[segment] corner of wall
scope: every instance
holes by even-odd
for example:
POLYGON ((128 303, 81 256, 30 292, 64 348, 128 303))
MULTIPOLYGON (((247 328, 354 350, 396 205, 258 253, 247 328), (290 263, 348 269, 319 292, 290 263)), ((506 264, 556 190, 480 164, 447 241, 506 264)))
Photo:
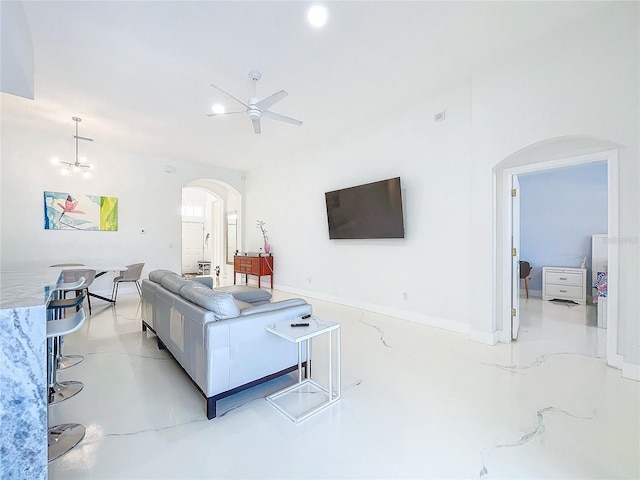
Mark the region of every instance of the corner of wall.
POLYGON ((640 382, 640 365, 632 364, 624 362, 622 364, 622 377, 628 379, 634 380, 640 382))
POLYGON ((493 332, 485 332, 477 330, 472 330, 469 334, 469 339, 476 342, 485 344, 493 346, 498 343, 499 339, 499 331, 493 332))

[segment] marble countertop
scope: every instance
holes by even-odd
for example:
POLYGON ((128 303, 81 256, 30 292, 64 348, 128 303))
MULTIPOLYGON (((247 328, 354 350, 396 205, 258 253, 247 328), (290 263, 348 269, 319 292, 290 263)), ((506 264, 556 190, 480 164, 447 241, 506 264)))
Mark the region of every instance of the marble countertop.
POLYGON ((41 271, 21 272, 0 272, 0 309, 20 308, 44 305, 46 301, 45 287, 56 284, 61 270, 49 268, 41 271))

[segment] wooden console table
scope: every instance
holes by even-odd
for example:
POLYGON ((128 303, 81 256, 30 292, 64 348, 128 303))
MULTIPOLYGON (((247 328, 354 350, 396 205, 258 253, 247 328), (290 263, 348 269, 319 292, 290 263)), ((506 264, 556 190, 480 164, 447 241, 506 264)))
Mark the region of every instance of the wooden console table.
POLYGON ((258 288, 260 288, 261 278, 263 276, 270 276, 271 288, 273 288, 273 255, 234 255, 234 286, 236 283, 236 274, 245 274, 246 283, 248 283, 248 275, 258 276, 258 288))

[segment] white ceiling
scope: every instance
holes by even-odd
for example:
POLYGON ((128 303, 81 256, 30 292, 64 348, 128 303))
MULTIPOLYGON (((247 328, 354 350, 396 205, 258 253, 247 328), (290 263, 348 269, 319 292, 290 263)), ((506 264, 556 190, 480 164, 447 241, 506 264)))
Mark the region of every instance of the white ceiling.
MULTIPOLYGON (((43 2, 27 1, 23 5, 35 50, 35 102, 3 94, 2 115, 23 115, 27 108, 32 114, 73 130, 72 116, 82 116, 81 134, 129 151, 249 170, 267 162, 296 160, 316 144, 344 137, 344 132, 363 130, 375 124, 379 129, 394 116, 419 107, 425 93, 468 78, 474 66, 545 34, 549 30, 602 7, 606 2, 327 2, 329 21, 323 29, 314 29, 306 23, 306 11, 312 2, 177 1, 101 1, 43 2), (208 119, 212 103, 221 101, 235 111, 236 104, 209 86, 212 82, 245 101, 249 99, 251 86, 247 72, 257 68, 264 74, 258 85, 258 99, 284 88, 290 95, 272 108, 274 112, 304 120, 302 127, 262 119, 262 135, 254 135, 250 120, 244 115, 208 119)), ((429 120, 435 112, 426 112, 429 120)))

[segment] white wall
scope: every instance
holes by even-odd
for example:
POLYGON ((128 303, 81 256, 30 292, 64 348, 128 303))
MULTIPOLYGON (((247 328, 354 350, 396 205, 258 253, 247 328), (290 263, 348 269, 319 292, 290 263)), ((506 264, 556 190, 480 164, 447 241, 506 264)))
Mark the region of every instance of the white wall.
MULTIPOLYGON (((248 248, 260 246, 259 233, 254 227, 257 218, 266 221, 275 258, 275 284, 281 289, 302 292, 461 331, 471 331, 473 338, 493 343, 502 324, 496 313, 496 242, 495 217, 497 211, 494 168, 511 155, 528 146, 563 136, 599 138, 603 150, 620 145, 620 284, 625 285, 619 296, 621 333, 619 349, 629 364, 640 364, 638 356, 638 273, 632 266, 638 265, 638 130, 638 3, 612 3, 582 20, 555 31, 522 49, 479 65, 468 84, 402 105, 403 122, 390 122, 396 112, 380 112, 379 117, 339 138, 328 138, 325 145, 299 154, 292 164, 250 172, 247 179, 246 222, 248 248), (328 240, 323 192, 393 176, 401 176, 405 195, 406 239, 402 241, 332 241, 328 240), (448 120, 434 125, 432 114, 445 107, 448 120), (402 301, 402 292, 408 292, 409 301, 402 301)), ((571 142, 561 142, 534 162, 585 151, 561 149, 571 142)))
MULTIPOLYGON (((30 115, 29 101, 12 97, 2 101, 25 101, 24 117, 18 118, 2 116, 1 139, 0 269, 5 270, 38 269, 52 264, 72 261, 93 265, 118 265, 145 262, 144 276, 151 269, 164 268, 180 271, 181 257, 181 199, 183 186, 197 179, 214 178, 226 182, 242 193, 245 180, 240 172, 169 159, 109 149, 109 138, 96 138, 94 143, 81 145, 81 153, 97 165, 90 180, 75 176, 63 177, 48 160, 54 155, 70 158, 76 155, 72 127, 61 130, 54 128, 45 120, 30 115), (44 190, 74 192, 119 197, 119 227, 117 232, 84 232, 61 230, 44 230, 43 195, 44 190), (176 171, 170 174, 163 172, 166 164, 175 165, 176 171), (145 234, 139 233, 142 228, 146 230, 145 234)), ((97 279, 93 289, 110 291, 112 275, 97 279)), ((81 135, 91 137, 91 122, 83 121, 81 135)))
MULTIPOLYGON (((498 164, 496 171, 523 161, 524 157, 502 160, 528 146, 567 136, 591 138, 591 151, 608 149, 614 144, 619 150, 619 216, 620 234, 619 351, 629 363, 637 365, 639 336, 638 319, 640 315, 637 292, 640 288, 637 270, 631 265, 638 265, 638 191, 639 177, 638 134, 639 130, 638 97, 639 72, 638 3, 613 3, 586 18, 545 37, 538 42, 507 57, 497 59, 477 69, 473 78, 473 147, 476 162, 473 201, 475 212, 473 233, 482 262, 479 271, 496 271, 496 278, 501 276, 499 261, 494 264, 493 235, 501 237, 502 231, 492 231, 496 206, 492 205, 494 179, 491 169, 498 164)), ((492 302, 494 285, 485 283, 476 292, 476 304, 483 315, 478 315, 473 328, 483 332, 491 331, 491 323, 486 320, 486 314, 494 308, 492 302)), ((556 149, 549 145, 540 150, 539 158, 528 158, 527 162, 543 161, 570 155, 565 143, 559 142, 556 149)), ((476 272, 474 282, 480 286, 484 277, 476 272)))
POLYGON ((470 154, 469 147, 471 110, 470 84, 466 82, 431 97, 417 97, 415 110, 399 123, 373 123, 355 129, 341 139, 327 139, 326 144, 304 153, 284 168, 271 167, 248 172, 245 221, 247 250, 257 250, 262 243, 256 220, 265 220, 275 262, 274 281, 277 287, 389 313, 427 323, 467 332, 473 308, 469 299, 471 251, 470 236, 470 154), (403 189, 406 239, 402 240, 329 240, 324 192, 383 179, 400 175, 403 189), (438 123, 433 122, 433 114, 446 108, 446 120, 438 123), (405 291, 409 299, 402 299, 405 291))

